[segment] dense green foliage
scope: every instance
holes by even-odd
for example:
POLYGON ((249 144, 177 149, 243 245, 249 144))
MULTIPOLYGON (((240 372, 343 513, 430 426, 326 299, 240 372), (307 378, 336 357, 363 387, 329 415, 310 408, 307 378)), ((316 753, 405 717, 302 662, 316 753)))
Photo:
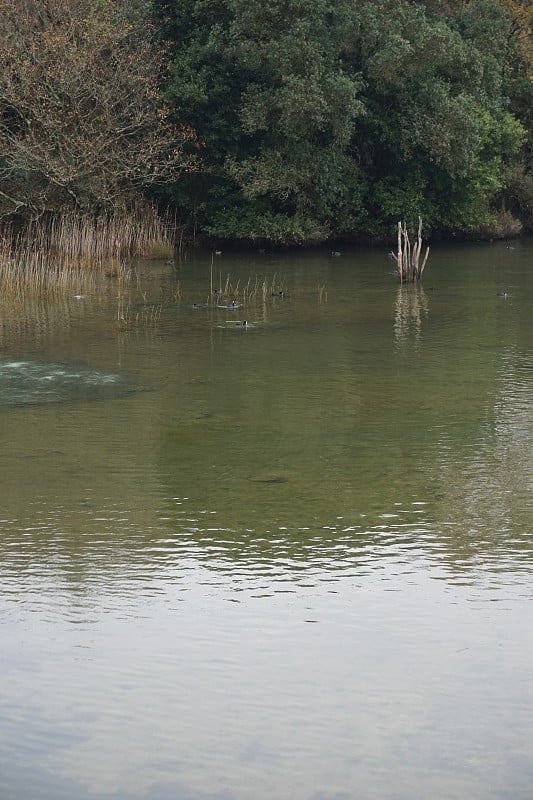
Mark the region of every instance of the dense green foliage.
POLYGON ((1 0, 0 28, 4 44, 0 74, 0 213, 40 213, 73 202, 85 208, 112 205, 150 188, 164 203, 176 207, 188 230, 213 237, 281 243, 322 241, 334 237, 380 236, 393 230, 400 218, 411 224, 422 215, 426 229, 442 232, 512 233, 533 220, 533 12, 527 0, 164 0, 1 0))
MULTIPOLYGON (((174 187, 172 197, 195 228, 215 236, 290 242, 318 240, 331 236, 384 233, 400 218, 415 219, 421 213, 428 227, 445 231, 478 229, 491 221, 491 201, 499 198, 518 161, 526 130, 510 105, 512 70, 512 19, 503 4, 495 2, 424 3, 399 0, 173 0, 156 0, 156 11, 175 49, 167 96, 178 117, 192 124, 203 144, 203 170, 174 187)), ((517 95, 525 110, 532 83, 526 79, 517 95)))

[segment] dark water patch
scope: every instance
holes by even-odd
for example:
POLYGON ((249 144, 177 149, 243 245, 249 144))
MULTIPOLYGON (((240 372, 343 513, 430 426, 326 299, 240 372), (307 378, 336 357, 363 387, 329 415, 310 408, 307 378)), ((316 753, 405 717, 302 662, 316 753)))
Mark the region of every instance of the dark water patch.
POLYGON ((286 476, 275 474, 271 475, 268 474, 264 475, 255 475, 250 477, 249 479, 251 482, 263 484, 280 484, 287 483, 288 479, 286 476))
POLYGON ((116 398, 125 396, 135 391, 125 378, 118 374, 108 373, 82 365, 56 362, 42 362, 27 360, 0 361, 0 407, 12 407, 44 405, 116 398))

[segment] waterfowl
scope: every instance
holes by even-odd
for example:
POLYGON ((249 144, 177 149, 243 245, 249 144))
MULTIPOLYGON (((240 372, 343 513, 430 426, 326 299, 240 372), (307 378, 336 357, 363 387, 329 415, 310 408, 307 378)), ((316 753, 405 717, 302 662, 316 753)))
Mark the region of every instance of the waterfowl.
POLYGON ((248 324, 247 320, 239 320, 234 322, 237 327, 244 327, 248 325, 248 324))
POLYGON ((207 307, 206 304, 202 303, 196 303, 196 302, 192 304, 192 308, 195 309, 204 309, 207 307))
POLYGON ((273 291, 271 294, 272 297, 283 297, 284 295, 283 289, 278 291, 273 291))
POLYGON ((332 258, 333 257, 339 257, 341 256, 341 252, 339 251, 331 251, 332 258))
POLYGON ((226 304, 218 304, 217 308, 232 309, 241 307, 241 303, 237 300, 233 299, 230 303, 226 304))
POLYGON ((507 291, 498 291, 497 294, 498 297, 507 298, 508 296, 508 295, 507 291))

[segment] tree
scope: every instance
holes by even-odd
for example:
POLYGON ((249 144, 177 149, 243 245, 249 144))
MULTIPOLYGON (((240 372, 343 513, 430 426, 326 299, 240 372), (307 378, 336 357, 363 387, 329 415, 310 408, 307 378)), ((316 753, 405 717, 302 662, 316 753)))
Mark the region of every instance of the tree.
POLYGON ((506 83, 512 111, 522 123, 527 133, 527 138, 507 184, 501 194, 501 201, 507 207, 522 221, 529 230, 533 230, 533 7, 529 0, 502 0, 502 5, 506 12, 510 21, 509 37, 508 41, 509 55, 506 64, 506 83))
POLYGON ((412 224, 421 214, 428 229, 474 229, 490 221, 491 202, 504 185, 524 136, 524 129, 509 108, 505 71, 511 20, 500 3, 481 0, 441 3, 406 0, 220 0, 157 0, 156 7, 169 38, 174 42, 173 64, 166 94, 178 117, 190 120, 203 144, 202 172, 173 190, 172 196, 195 226, 212 235, 283 242, 324 240, 330 236, 390 233, 401 218, 412 224))
POLYGON ((213 235, 284 242, 323 240, 336 229, 351 229, 360 224, 361 207, 357 200, 361 185, 358 163, 346 152, 357 119, 364 109, 358 98, 360 83, 358 75, 346 73, 342 61, 343 51, 350 48, 351 4, 329 0, 273 0, 267 4, 259 0, 185 0, 179 4, 160 0, 158 9, 176 46, 168 97, 179 117, 186 115, 204 144, 202 175, 177 188, 174 198, 203 230, 213 235))
POLYGON ((420 4, 393 0, 373 0, 362 5, 360 65, 367 88, 365 96, 368 111, 358 135, 361 151, 365 153, 372 184, 368 200, 376 227, 407 216, 412 222, 422 214, 428 229, 465 230, 478 228, 490 221, 492 199, 505 183, 510 166, 523 141, 524 129, 507 108, 508 100, 504 88, 504 77, 508 20, 498 3, 484 2, 459 3, 455 13, 447 6, 447 19, 443 19, 443 8, 435 16, 420 4), (393 27, 388 24, 391 17, 396 21, 393 27))
POLYGON ((192 163, 184 148, 194 139, 191 127, 184 124, 170 124, 158 87, 163 62, 156 53, 154 36, 141 0, 0 0, 0 214, 36 214, 70 205, 86 209, 125 203, 135 191, 150 185, 176 180, 192 163))

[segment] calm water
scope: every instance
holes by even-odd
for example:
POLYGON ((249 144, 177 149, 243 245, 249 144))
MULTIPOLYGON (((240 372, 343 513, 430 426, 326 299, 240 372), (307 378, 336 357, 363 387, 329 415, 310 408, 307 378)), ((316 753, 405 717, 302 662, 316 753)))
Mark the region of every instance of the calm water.
POLYGON ((250 285, 243 308, 193 308, 208 299, 211 285, 210 254, 196 254, 181 265, 141 264, 130 288, 120 290, 114 282, 59 300, 0 305, 0 797, 4 800, 490 800, 531 800, 533 784, 533 240, 518 243, 434 248, 422 287, 399 289, 383 251, 346 251, 339 259, 320 252, 287 256, 224 254, 214 260, 213 285, 250 285), (250 294, 255 280, 285 292, 283 298, 250 294))

